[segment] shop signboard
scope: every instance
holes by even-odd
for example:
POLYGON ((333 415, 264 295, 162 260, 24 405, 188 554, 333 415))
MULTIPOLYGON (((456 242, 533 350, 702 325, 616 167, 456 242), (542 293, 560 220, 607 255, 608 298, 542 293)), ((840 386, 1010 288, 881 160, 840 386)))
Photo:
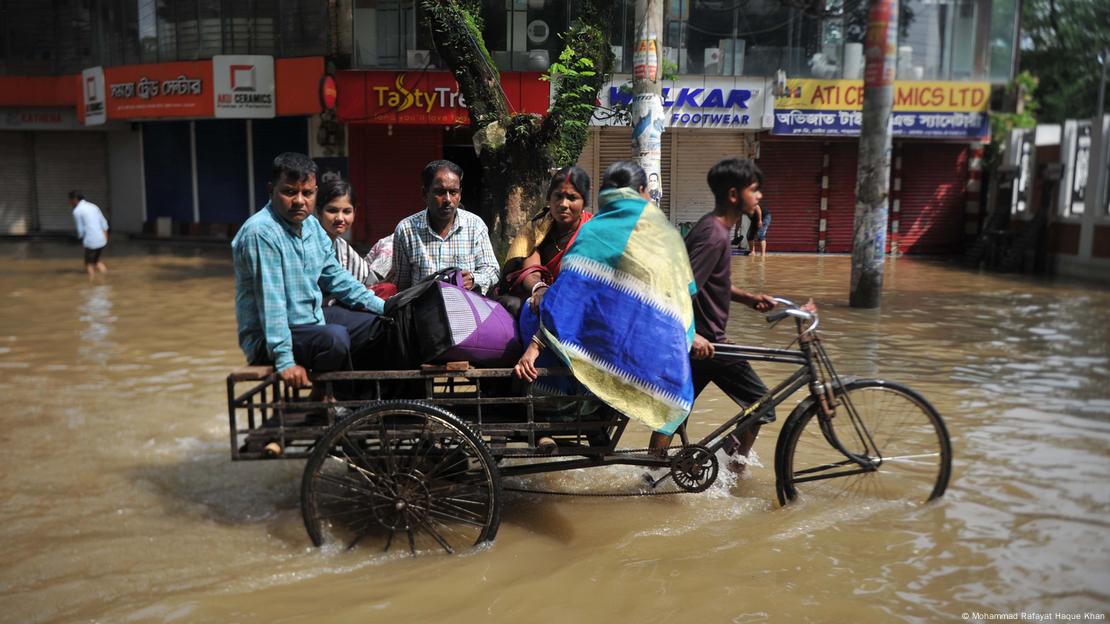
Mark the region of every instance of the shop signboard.
POLYGON ((212 69, 214 108, 214 117, 219 118, 273 118, 275 114, 275 95, 274 62, 273 57, 262 55, 217 55, 212 58, 212 69))
POLYGON ((83 69, 81 76, 81 87, 83 120, 85 125, 101 125, 105 123, 107 118, 105 90, 105 74, 103 68, 97 67, 83 69))
MULTIPOLYGON (((989 136, 989 120, 988 111, 990 84, 983 82, 894 81, 893 135, 899 137, 978 139, 989 136)), ((796 79, 787 81, 787 94, 775 99, 773 135, 858 136, 862 122, 863 81, 854 80, 824 80, 796 79)))
POLYGON ((1074 144, 1069 160, 1070 168, 1070 183, 1068 187, 1068 213, 1072 215, 1080 215, 1084 212, 1088 187, 1092 138, 1091 123, 1085 120, 1077 125, 1074 144))
POLYGON ((5 108, 0 113, 0 130, 80 130, 82 126, 78 119, 76 110, 72 108, 5 108))
MULTIPOLYGON (((664 81, 662 90, 665 126, 676 128, 707 128, 757 130, 764 128, 768 89, 762 79, 703 76, 690 75, 674 81, 664 81)), ((594 125, 625 125, 620 110, 630 108, 633 97, 631 78, 625 76, 614 76, 613 80, 603 86, 599 95, 600 105, 590 122, 594 125)))
POLYGON ((176 117, 213 117, 214 99, 212 95, 212 63, 208 61, 198 61, 110 67, 104 71, 107 95, 107 117, 114 119, 134 119, 176 117))
MULTIPOLYGON (((432 71, 340 71, 336 76, 338 99, 336 109, 339 120, 345 123, 360 123, 414 125, 468 125, 469 119, 465 99, 452 75, 448 72, 432 71)), ((544 114, 548 111, 550 100, 548 83, 540 80, 541 73, 529 72, 506 72, 501 75, 501 84, 511 109, 515 111, 544 114)))

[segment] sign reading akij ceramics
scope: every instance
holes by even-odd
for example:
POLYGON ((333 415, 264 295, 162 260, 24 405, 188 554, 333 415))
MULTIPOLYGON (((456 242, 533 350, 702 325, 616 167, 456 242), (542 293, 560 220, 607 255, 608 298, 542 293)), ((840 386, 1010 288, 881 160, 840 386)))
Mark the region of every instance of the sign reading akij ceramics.
MULTIPOLYGON (((894 81, 895 94, 893 118, 893 134, 900 137, 945 138, 981 138, 989 135, 988 109, 990 89, 989 82, 894 81)), ((773 134, 784 135, 858 136, 862 121, 863 81, 795 79, 787 81, 787 94, 775 99, 775 108, 773 134)))
POLYGON ((272 57, 260 55, 216 55, 212 60, 213 91, 214 97, 214 117, 219 118, 273 118, 275 114, 275 95, 274 62, 272 57))

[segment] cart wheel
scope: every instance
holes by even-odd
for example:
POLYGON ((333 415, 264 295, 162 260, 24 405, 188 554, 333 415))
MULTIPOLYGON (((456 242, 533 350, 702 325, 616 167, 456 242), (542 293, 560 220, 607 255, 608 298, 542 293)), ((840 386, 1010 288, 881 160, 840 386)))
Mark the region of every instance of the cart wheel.
POLYGON ((451 553, 494 539, 500 521, 501 493, 500 474, 483 440, 456 416, 438 407, 410 401, 378 402, 330 428, 316 445, 306 465, 302 486, 302 510, 307 531, 316 546, 337 542, 350 549, 362 544, 387 552, 395 548, 407 549, 411 554, 439 550, 451 553))

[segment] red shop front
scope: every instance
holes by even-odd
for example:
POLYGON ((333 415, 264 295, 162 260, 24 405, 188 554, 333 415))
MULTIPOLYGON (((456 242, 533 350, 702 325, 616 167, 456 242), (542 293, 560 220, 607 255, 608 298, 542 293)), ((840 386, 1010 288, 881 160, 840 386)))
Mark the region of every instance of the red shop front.
MULTIPOLYGON (((481 170, 472 145, 468 114, 458 85, 448 71, 340 71, 336 77, 338 96, 336 110, 338 119, 348 127, 349 174, 358 200, 359 210, 353 229, 353 240, 364 243, 373 242, 391 233, 400 220, 422 209, 419 173, 429 161, 446 157, 464 169, 463 203, 475 207, 480 194, 481 170)), ((501 73, 502 86, 511 111, 544 114, 548 111, 550 99, 548 83, 540 80, 541 73, 501 73)))

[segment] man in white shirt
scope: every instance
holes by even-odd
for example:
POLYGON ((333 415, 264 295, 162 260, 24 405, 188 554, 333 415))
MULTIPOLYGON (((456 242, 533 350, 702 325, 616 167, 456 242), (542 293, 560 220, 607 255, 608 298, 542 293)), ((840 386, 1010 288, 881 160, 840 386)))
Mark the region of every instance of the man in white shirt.
POLYGON ((94 277, 96 272, 107 273, 106 265, 99 258, 108 241, 108 223, 98 206, 86 200, 79 191, 73 190, 68 195, 70 203, 74 209, 72 214, 75 222, 77 233, 85 249, 85 266, 90 282, 94 277))

